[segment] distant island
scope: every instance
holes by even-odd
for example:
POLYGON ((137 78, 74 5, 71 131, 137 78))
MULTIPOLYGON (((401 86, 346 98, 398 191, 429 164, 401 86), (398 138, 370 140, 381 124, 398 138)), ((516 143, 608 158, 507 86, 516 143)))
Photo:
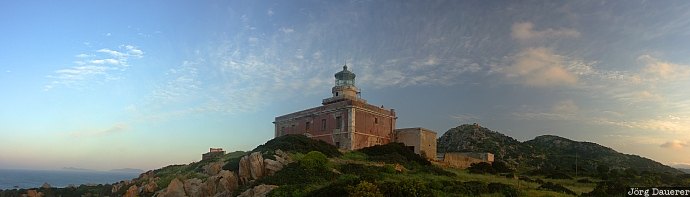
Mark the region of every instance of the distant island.
POLYGON ((73 171, 95 171, 97 170, 89 169, 82 168, 72 167, 63 167, 62 170, 73 171))
POLYGON ((127 168, 123 168, 121 169, 113 169, 108 171, 111 172, 118 172, 135 173, 141 173, 145 171, 141 169, 127 168))
MULTIPOLYGON (((115 169, 107 170, 107 172, 112 172, 131 173, 140 173, 145 172, 145 171, 141 169, 129 168, 121 168, 119 169, 115 169)), ((62 170, 69 171, 101 171, 103 170, 98 170, 82 168, 72 167, 64 167, 60 169, 62 170)))

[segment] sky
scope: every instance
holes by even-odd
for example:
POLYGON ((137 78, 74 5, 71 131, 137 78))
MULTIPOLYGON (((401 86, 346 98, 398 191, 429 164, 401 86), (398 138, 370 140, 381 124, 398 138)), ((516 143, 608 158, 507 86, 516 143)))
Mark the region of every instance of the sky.
POLYGON ((395 109, 398 116, 397 127, 426 127, 441 134, 458 125, 475 123, 523 141, 547 134, 597 143, 627 154, 635 154, 673 166, 690 165, 690 22, 690 2, 686 1, 377 1, 164 1, 0 1, 0 168, 51 169, 70 167, 105 170, 119 168, 155 169, 172 164, 184 164, 199 160, 209 147, 220 147, 228 151, 249 150, 273 138, 273 117, 320 105, 321 99, 329 97, 335 74, 346 63, 357 76, 356 83, 369 103, 395 109))

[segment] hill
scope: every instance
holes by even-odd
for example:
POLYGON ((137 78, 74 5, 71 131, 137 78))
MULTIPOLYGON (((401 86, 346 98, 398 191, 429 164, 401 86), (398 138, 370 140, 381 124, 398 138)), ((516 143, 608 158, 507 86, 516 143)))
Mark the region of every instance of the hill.
POLYGON ((544 174, 557 171, 573 174, 598 174, 597 167, 616 170, 632 169, 638 172, 648 171, 653 172, 679 174, 683 172, 647 158, 618 152, 610 148, 591 142, 580 142, 557 136, 549 135, 539 136, 531 140, 520 142, 510 137, 475 124, 473 125, 465 124, 449 130, 438 139, 438 152, 490 152, 495 154, 496 160, 501 160, 515 167, 519 166, 521 170, 544 174))

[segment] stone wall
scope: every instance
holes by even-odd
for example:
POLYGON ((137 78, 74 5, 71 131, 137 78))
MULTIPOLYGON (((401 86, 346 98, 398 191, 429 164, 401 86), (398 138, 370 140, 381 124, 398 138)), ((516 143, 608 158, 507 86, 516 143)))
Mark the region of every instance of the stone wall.
POLYGON ((435 160, 437 153, 437 144, 436 133, 428 129, 422 128, 406 128, 402 129, 395 129, 395 141, 404 144, 408 146, 414 147, 414 151, 415 153, 423 156, 429 160, 435 160))
POLYGON ((470 153, 453 152, 449 153, 440 154, 439 160, 442 161, 442 164, 447 166, 462 169, 467 169, 471 164, 476 163, 484 162, 491 163, 493 162, 493 154, 489 153, 470 153))

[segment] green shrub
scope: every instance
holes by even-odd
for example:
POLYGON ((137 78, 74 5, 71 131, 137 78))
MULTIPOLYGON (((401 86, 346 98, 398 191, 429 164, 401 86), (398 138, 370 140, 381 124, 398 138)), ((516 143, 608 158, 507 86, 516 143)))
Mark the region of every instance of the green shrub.
POLYGON ((279 149, 285 151, 290 151, 303 153, 307 153, 311 151, 318 151, 322 153, 328 157, 337 157, 343 154, 334 146, 322 141, 318 140, 311 139, 303 135, 286 135, 278 137, 268 141, 264 144, 257 147, 250 152, 266 152, 273 151, 279 149))
POLYGON ((424 158, 416 154, 401 143, 388 143, 390 144, 372 146, 361 149, 359 151, 366 154, 369 160, 373 161, 377 161, 389 163, 398 163, 403 165, 407 168, 411 169, 415 166, 422 165, 422 166, 427 166, 432 164, 424 158))
POLYGON ((324 187, 318 189, 311 192, 308 196, 317 196, 340 197, 344 197, 348 196, 348 192, 346 188, 357 184, 360 182, 360 178, 358 176, 350 174, 343 174, 337 178, 334 182, 324 187))
POLYGON ((350 151, 343 154, 343 156, 341 158, 348 160, 362 161, 366 161, 367 159, 367 155, 361 152, 357 151, 350 151))
POLYGON ((515 197, 520 196, 520 192, 515 188, 509 185, 501 183, 489 183, 487 187, 490 192, 493 193, 500 193, 507 197, 515 197))
POLYGON ((226 163, 222 168, 223 170, 227 170, 235 172, 238 172, 239 168, 239 163, 241 159, 241 157, 235 157, 237 158, 232 158, 228 159, 226 163))
POLYGON ((349 195, 351 196, 362 197, 383 197, 383 194, 382 194, 377 186, 373 184, 366 181, 361 181, 360 183, 353 187, 354 186, 349 186, 345 189, 347 190, 349 195))
POLYGON ((316 153, 313 153, 314 156, 306 156, 298 162, 289 164, 272 176, 267 176, 257 181, 260 183, 283 186, 284 185, 292 185, 316 183, 321 183, 330 181, 335 179, 338 176, 326 166, 328 160, 316 153), (325 165, 318 165, 323 164, 325 165))
POLYGON ((475 163, 471 164, 468 170, 470 173, 480 174, 484 174, 488 173, 491 174, 495 174, 497 173, 493 168, 491 164, 485 162, 481 162, 479 163, 475 163))
POLYGON ((299 163, 301 167, 308 171, 315 172, 323 171, 328 169, 329 162, 327 157, 323 154, 320 152, 316 151, 312 151, 308 153, 300 160, 299 159, 299 163))
POLYGON ((378 186, 384 195, 388 196, 392 196, 421 197, 433 196, 432 190, 423 183, 415 180, 404 180, 400 182, 384 182, 378 186))
POLYGON ((569 189, 559 184, 557 184, 550 182, 546 182, 539 187, 538 190, 546 190, 558 192, 572 195, 576 195, 576 193, 569 189))
POLYGON ((558 173, 553 173, 546 176, 545 178, 554 179, 572 179, 574 178, 568 175, 563 173, 557 172, 558 173))
MULTIPOLYGON (((376 166, 369 166, 361 164, 357 164, 349 163, 347 164, 339 165, 338 168, 341 173, 348 174, 357 175, 362 178, 360 179, 371 181, 379 180, 379 179, 383 178, 383 174, 380 173, 388 170, 384 167, 376 166)), ((394 168, 393 171, 395 171, 394 168)))

